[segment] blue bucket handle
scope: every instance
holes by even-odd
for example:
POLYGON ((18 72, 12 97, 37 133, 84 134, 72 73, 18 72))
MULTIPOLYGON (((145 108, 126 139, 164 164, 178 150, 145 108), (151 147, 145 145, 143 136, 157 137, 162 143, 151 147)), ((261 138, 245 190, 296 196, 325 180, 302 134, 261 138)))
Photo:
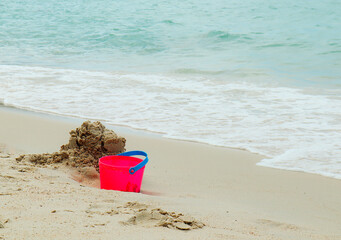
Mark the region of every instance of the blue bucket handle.
POLYGON ((145 159, 141 162, 135 166, 130 168, 129 171, 130 174, 133 174, 145 166, 149 160, 148 157, 147 153, 143 151, 129 151, 119 154, 116 155, 120 156, 133 156, 138 155, 145 156, 145 159))

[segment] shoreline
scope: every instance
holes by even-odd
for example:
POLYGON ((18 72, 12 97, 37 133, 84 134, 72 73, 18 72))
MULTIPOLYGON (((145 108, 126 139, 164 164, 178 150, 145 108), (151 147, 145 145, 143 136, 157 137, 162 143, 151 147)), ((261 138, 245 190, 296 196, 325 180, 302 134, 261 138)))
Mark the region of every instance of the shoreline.
MULTIPOLYGON (((141 136, 150 137, 158 139, 162 139, 171 140, 209 146, 214 147, 232 150, 248 152, 248 153, 253 154, 260 157, 258 161, 256 162, 257 166, 287 171, 304 173, 307 174, 312 174, 320 176, 334 179, 341 180, 341 178, 333 176, 332 174, 317 172, 308 171, 293 167, 274 166, 266 162, 263 162, 263 160, 267 160, 268 156, 255 152, 251 151, 247 149, 211 144, 194 140, 168 137, 163 133, 159 132, 155 132, 145 129, 139 129, 124 125, 112 124, 104 120, 92 119, 86 119, 92 121, 99 121, 103 123, 107 128, 119 133, 126 134, 134 136, 141 136)), ((70 116, 49 112, 39 111, 31 110, 33 109, 20 108, 13 106, 6 106, 0 102, 0 110, 7 111, 15 113, 23 114, 27 114, 39 117, 55 120, 61 121, 65 123, 72 124, 70 123, 77 124, 72 126, 79 126, 83 122, 85 118, 78 117, 74 116, 70 116)))
MULTIPOLYGON (((207 227, 186 233, 175 233, 179 237, 193 239, 201 238, 226 239, 230 236, 236 236, 231 239, 248 239, 257 236, 261 239, 338 239, 341 235, 339 224, 341 220, 341 181, 319 175, 264 167, 255 165, 262 156, 245 151, 191 142, 176 140, 125 131, 110 125, 113 130, 127 139, 126 150, 145 150, 150 157, 142 185, 142 192, 147 194, 134 194, 111 191, 105 191, 105 196, 111 196, 119 202, 136 201, 187 213, 205 222, 207 227)), ((34 152, 39 153, 57 151, 60 146, 68 141, 68 132, 81 124, 83 120, 56 116, 40 113, 13 110, 0 106, 0 143, 7 145, 8 151, 14 153, 8 158, 0 158, 1 164, 6 167, 5 173, 9 176, 12 171, 5 166, 18 167, 13 159, 16 154, 34 152)), ((61 174, 59 170, 46 170, 45 177, 52 173, 58 175, 62 182, 69 182, 75 191, 84 191, 84 198, 88 197, 94 201, 104 201, 100 196, 104 190, 80 186, 80 184, 61 174), (95 194, 99 199, 92 199, 90 194, 95 194)), ((138 230, 146 234, 151 231, 151 239, 158 239, 162 236, 169 240, 169 234, 176 230, 138 226, 138 230)), ((13 200, 27 206, 20 194, 12 192, 13 185, 6 190, 12 196, 0 196, 0 205, 13 200)), ((4 228, 7 233, 25 223, 20 220, 10 222, 4 228)), ((112 223, 118 233, 135 231, 131 228, 112 223)), ((9 214, 13 219, 17 213, 5 208, 0 215, 0 222, 3 214, 9 214)), ((53 188, 51 184, 32 179, 47 189, 53 188)), ((77 202, 77 196, 71 192, 68 197, 77 202)), ((45 169, 37 166, 34 171, 40 173, 45 169)), ((31 198, 37 196, 32 193, 25 196, 31 198)), ((64 225, 67 232, 73 230, 64 225)), ((31 211, 34 216, 37 212, 31 211)), ((102 235, 104 239, 108 235, 102 235)), ((0 228, 0 238, 2 233, 0 228)))
MULTIPOLYGON (((135 135, 166 139, 171 140, 199 144, 215 147, 248 152, 260 156, 264 158, 267 156, 241 148, 237 148, 212 144, 207 143, 194 140, 175 138, 165 136, 165 133, 152 131, 146 129, 142 129, 134 128, 129 126, 116 124, 111 124, 104 120, 92 119, 86 119, 92 121, 99 121, 103 123, 106 127, 115 131, 130 135, 135 135)), ((9 111, 26 114, 31 114, 36 115, 42 117, 47 117, 51 119, 55 118, 61 121, 72 123, 76 123, 81 124, 85 118, 64 115, 50 112, 39 111, 31 110, 33 109, 20 108, 13 106, 9 106, 3 105, 0 101, 0 110, 9 111)))

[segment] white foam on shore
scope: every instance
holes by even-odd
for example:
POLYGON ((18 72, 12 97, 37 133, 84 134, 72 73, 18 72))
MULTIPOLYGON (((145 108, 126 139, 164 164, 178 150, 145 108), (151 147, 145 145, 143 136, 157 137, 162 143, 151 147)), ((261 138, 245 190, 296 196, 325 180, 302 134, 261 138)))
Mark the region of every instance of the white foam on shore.
POLYGON ((36 67, 8 66, 0 65, 0 99, 7 105, 34 110, 92 119, 104 120, 110 123, 164 133, 166 137, 197 141, 215 145, 246 149, 267 156, 259 165, 314 173, 341 179, 341 102, 340 95, 331 96, 303 93, 300 89, 262 86, 250 83, 240 83, 197 77, 181 77, 141 74, 132 74, 113 72, 97 72, 36 67))

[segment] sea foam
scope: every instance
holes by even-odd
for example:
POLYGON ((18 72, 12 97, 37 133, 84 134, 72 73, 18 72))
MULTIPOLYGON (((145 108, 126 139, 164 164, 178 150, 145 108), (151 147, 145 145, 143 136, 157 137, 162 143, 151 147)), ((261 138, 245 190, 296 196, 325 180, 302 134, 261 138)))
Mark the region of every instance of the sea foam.
POLYGON ((245 149, 266 156, 258 165, 308 172, 341 179, 341 100, 338 93, 330 95, 311 93, 298 88, 278 87, 249 82, 239 82, 189 75, 143 74, 133 73, 90 71, 36 67, 0 65, 0 97, 6 105, 63 115, 102 120, 112 124, 117 124, 162 133, 165 137, 202 142, 214 145, 245 149))

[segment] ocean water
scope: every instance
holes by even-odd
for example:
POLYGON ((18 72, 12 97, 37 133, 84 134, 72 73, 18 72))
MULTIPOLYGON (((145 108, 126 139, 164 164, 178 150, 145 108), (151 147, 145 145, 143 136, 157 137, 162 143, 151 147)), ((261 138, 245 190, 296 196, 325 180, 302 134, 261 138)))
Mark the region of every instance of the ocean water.
POLYGON ((67 0, 0 0, 0 104, 37 111, 100 120, 110 123, 162 133, 166 137, 195 141, 222 146, 245 149, 266 156, 258 165, 291 170, 303 171, 341 179, 341 2, 336 0, 269 1, 259 0, 245 1, 227 0, 207 1, 181 0, 169 1, 67 0))

